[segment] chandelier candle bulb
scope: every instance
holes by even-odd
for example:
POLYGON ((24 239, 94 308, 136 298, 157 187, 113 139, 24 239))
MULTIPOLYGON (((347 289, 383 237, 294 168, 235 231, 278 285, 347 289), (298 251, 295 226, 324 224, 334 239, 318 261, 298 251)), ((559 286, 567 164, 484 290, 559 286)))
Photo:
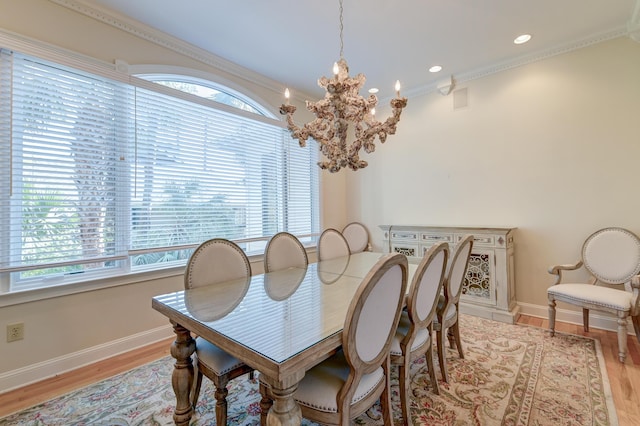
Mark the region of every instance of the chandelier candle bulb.
POLYGON ((290 101, 290 92, 288 88, 286 88, 284 94, 286 100, 286 104, 289 105, 290 101))
POLYGON ((333 69, 333 73, 336 77, 338 75, 339 71, 339 67, 337 62, 334 62, 333 69))
POLYGON ((399 99, 400 95, 400 90, 401 86, 399 80, 397 80, 395 84, 396 95, 399 99))

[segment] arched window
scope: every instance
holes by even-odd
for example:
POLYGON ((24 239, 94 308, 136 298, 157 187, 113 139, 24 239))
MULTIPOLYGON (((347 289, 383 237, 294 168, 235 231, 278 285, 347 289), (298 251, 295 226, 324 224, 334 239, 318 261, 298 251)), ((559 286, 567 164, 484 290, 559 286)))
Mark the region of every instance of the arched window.
POLYGON ((178 90, 246 111, 269 117, 274 118, 267 110, 255 101, 230 88, 224 86, 201 78, 175 74, 155 74, 138 74, 137 77, 150 81, 178 90))
POLYGON ((288 231, 310 241, 319 230, 319 208, 317 150, 300 148, 269 109, 238 91, 197 77, 170 75, 145 76, 145 80, 131 77, 127 82, 11 51, 2 51, 0 61, 0 95, 0 173, 0 201, 5 208, 0 219, 3 249, 0 258, 0 277, 4 283, 9 275, 9 292, 65 284, 185 264, 193 249, 205 240, 218 237, 234 240, 249 253, 261 253, 268 238, 277 232, 288 231), (185 95, 167 87, 191 94, 185 95))

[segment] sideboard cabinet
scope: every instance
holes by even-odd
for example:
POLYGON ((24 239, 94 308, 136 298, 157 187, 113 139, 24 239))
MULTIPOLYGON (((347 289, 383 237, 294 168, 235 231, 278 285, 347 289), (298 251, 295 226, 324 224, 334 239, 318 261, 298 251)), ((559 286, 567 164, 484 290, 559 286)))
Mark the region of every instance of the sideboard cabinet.
POLYGON ((448 227, 432 226, 379 225, 384 234, 383 247, 386 252, 395 252, 419 258, 435 243, 443 241, 449 243, 452 254, 456 245, 466 234, 475 236, 467 273, 463 285, 460 303, 460 312, 509 323, 515 323, 519 314, 519 308, 516 303, 515 294, 514 251, 514 240, 515 228, 448 227))

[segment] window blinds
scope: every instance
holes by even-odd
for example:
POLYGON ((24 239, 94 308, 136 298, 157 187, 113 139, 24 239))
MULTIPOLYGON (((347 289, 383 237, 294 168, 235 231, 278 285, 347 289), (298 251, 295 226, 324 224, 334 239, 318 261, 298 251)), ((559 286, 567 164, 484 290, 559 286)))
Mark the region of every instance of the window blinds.
MULTIPOLYGON (((0 195, 3 207, 0 215, 0 271, 38 271, 41 275, 109 268, 132 255, 178 251, 193 247, 209 238, 220 237, 236 240, 263 239, 283 230, 299 235, 317 233, 319 228, 317 149, 299 147, 278 121, 258 116, 254 120, 245 113, 235 114, 227 108, 216 108, 214 102, 194 102, 153 89, 149 84, 129 84, 20 54, 3 51, 0 57, 0 195)), ((164 262, 172 257, 148 256, 142 263, 164 262)))

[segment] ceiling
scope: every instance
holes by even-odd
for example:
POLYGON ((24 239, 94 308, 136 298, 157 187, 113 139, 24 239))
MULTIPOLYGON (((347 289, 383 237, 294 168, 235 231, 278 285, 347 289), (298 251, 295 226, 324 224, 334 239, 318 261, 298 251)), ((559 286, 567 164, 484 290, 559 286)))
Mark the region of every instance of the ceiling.
MULTIPOLYGON (((364 88, 379 87, 381 99, 393 95, 393 84, 399 79, 403 87, 403 94, 426 91, 452 76, 461 81, 617 36, 632 34, 639 42, 640 0, 344 0, 344 57, 348 61, 351 76, 363 72, 367 78, 364 88), (532 40, 522 45, 513 44, 513 38, 524 33, 532 34, 532 40), (427 70, 433 65, 442 65, 442 71, 434 75, 427 70)), ((87 4, 126 16, 280 83, 292 90, 319 97, 323 94, 316 82, 320 76, 331 76, 332 65, 340 56, 339 0, 181 0, 83 0, 87 4)))

